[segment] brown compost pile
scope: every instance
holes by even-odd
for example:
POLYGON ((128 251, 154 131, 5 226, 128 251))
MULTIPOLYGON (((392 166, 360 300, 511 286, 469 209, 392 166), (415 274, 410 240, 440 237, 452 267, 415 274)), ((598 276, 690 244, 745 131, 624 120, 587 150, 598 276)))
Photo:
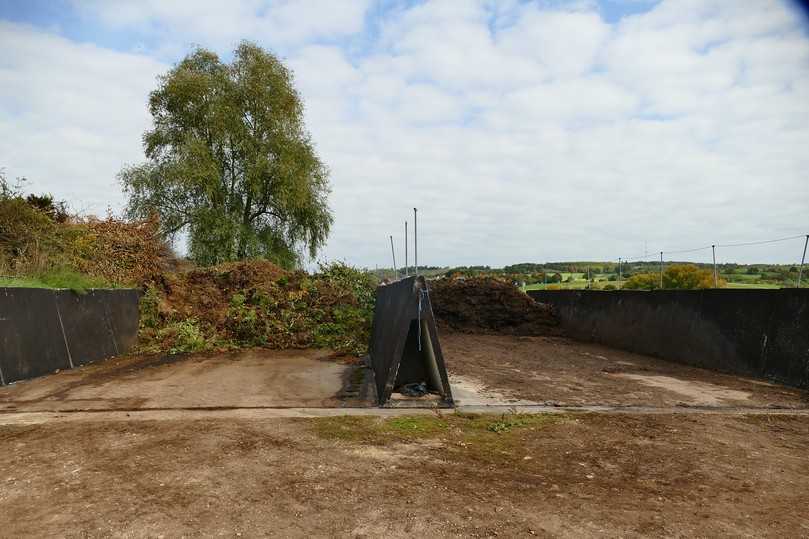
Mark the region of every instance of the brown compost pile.
POLYGON ((506 281, 485 277, 460 279, 439 279, 429 282, 431 302, 438 323, 445 330, 468 333, 498 334, 528 336, 560 335, 559 320, 551 306, 536 302, 511 283, 506 281))

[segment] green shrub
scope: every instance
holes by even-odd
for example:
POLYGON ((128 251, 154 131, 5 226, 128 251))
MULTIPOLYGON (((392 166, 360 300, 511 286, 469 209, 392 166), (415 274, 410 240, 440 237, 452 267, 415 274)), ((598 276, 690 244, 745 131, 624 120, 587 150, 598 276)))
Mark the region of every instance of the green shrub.
POLYGON ((140 327, 153 329, 158 328, 160 322, 159 309, 160 296, 158 290, 152 286, 148 286, 145 291, 140 300, 139 306, 140 312, 140 327))
POLYGON ((331 348, 340 352, 361 355, 367 353, 374 310, 377 281, 375 276, 368 272, 352 267, 340 262, 321 266, 316 278, 334 290, 343 292, 344 296, 339 303, 333 306, 330 313, 331 320, 319 324, 315 330, 314 341, 315 346, 331 348))
MULTIPOLYGON (((231 298, 226 321, 227 326, 231 331, 233 336, 240 344, 248 346, 261 346, 267 343, 267 327, 263 319, 259 314, 259 310, 262 309, 262 301, 258 300, 259 305, 254 305, 247 303, 247 298, 245 294, 241 293, 236 293, 231 298)), ((266 304, 264 308, 266 313, 266 304)))
POLYGON ((193 318, 189 318, 181 321, 171 323, 159 331, 161 336, 170 338, 173 343, 168 350, 170 354, 197 352, 207 349, 209 347, 197 320, 193 318))

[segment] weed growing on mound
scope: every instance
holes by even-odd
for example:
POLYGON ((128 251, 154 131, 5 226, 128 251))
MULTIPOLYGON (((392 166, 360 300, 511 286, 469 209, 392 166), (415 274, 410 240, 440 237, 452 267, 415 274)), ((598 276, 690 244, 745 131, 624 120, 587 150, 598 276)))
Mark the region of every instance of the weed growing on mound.
POLYGON ((180 353, 187 353, 203 351, 209 348, 209 344, 204 337, 197 320, 192 318, 179 322, 175 322, 160 330, 164 337, 169 336, 173 337, 173 344, 168 351, 173 354, 180 353))
POLYGON ((154 352, 181 349, 186 352, 189 345, 178 345, 179 333, 177 324, 192 320, 191 326, 198 329, 200 339, 191 339, 192 346, 202 349, 224 349, 256 346, 280 349, 314 347, 329 348, 344 354, 363 355, 367 350, 373 313, 375 282, 371 275, 341 263, 322 266, 317 274, 311 275, 301 272, 287 272, 266 261, 245 261, 175 274, 164 274, 147 283, 141 303, 141 320, 140 345, 142 350, 154 352))

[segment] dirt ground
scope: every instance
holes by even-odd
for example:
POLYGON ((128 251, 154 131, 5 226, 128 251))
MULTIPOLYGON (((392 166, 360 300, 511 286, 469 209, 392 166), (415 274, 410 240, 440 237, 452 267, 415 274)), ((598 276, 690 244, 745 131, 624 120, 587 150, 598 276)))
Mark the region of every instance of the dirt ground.
POLYGON ((457 380, 484 387, 492 392, 514 399, 561 406, 594 405, 671 407, 676 406, 809 408, 809 392, 753 379, 719 373, 593 344, 583 343, 560 337, 523 337, 443 333, 440 339, 448 370, 457 380))
POLYGON ((417 436, 401 423, 399 436, 374 436, 367 423, 380 419, 360 418, 341 431, 343 418, 258 421, 194 421, 55 423, 32 426, 0 426, 0 505, 4 536, 133 537, 223 536, 228 537, 403 537, 659 536, 809 537, 809 515, 801 509, 809 504, 809 422, 806 417, 764 416, 575 414, 501 433, 458 425, 463 418, 417 436))
POLYGON ((499 412, 476 416, 445 411, 405 417, 407 410, 386 410, 387 417, 369 416, 370 408, 341 408, 361 416, 289 418, 266 415, 305 405, 329 415, 337 411, 320 406, 358 406, 356 367, 336 362, 327 352, 254 350, 226 355, 122 358, 0 388, 0 536, 131 537, 413 537, 619 537, 809 537, 809 476, 809 401, 805 392, 764 382, 694 369, 643 356, 557 338, 442 334, 442 346, 459 395, 577 406, 604 404, 649 407, 647 412, 516 414, 499 412), (460 389, 485 385, 480 393, 460 389))

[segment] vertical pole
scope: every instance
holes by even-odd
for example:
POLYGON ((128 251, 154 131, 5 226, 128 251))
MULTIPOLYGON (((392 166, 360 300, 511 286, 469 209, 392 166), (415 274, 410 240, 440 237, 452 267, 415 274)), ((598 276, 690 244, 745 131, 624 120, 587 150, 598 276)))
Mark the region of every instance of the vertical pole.
POLYGON ((797 287, 800 288, 801 284, 802 272, 805 261, 807 249, 807 245, 809 244, 809 233, 806 236, 803 254, 799 271, 798 279, 797 283, 797 287))
POLYGON ((587 287, 588 289, 592 289, 592 284, 590 271, 590 267, 588 265, 587 272, 587 283, 588 281, 587 287))
POLYGON ((660 288, 662 291, 663 287, 663 253, 661 250, 660 255, 660 288))
POLYGON ((405 226, 405 267, 404 274, 406 278, 408 275, 409 268, 408 261, 408 224, 406 220, 404 224, 405 226))
POLYGON ((713 266, 714 280, 714 288, 718 288, 718 280, 717 269, 715 251, 715 243, 712 247, 713 266))
POLYGON ((543 290, 547 290, 547 270, 543 268, 543 290))
POLYGON ((418 247, 417 226, 417 208, 414 208, 414 275, 418 276, 418 247))
POLYGON ((390 237, 391 248, 393 263, 394 280, 396 280, 398 276, 398 273, 396 265, 395 254, 393 239, 392 234, 390 237))
POLYGON ((619 256, 618 275, 618 289, 622 288, 621 283, 622 285, 622 260, 619 256))

